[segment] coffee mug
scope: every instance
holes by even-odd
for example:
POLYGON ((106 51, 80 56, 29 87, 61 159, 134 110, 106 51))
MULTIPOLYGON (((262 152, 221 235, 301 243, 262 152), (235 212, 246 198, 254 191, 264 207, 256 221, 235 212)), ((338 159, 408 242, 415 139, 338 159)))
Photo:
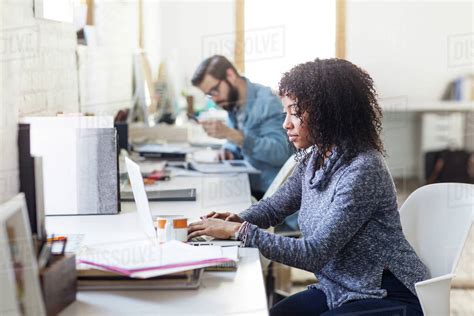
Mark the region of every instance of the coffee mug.
POLYGON ((158 240, 160 242, 167 242, 171 240, 176 240, 186 242, 187 240, 187 218, 183 216, 177 215, 164 215, 156 217, 154 222, 157 230, 158 240))

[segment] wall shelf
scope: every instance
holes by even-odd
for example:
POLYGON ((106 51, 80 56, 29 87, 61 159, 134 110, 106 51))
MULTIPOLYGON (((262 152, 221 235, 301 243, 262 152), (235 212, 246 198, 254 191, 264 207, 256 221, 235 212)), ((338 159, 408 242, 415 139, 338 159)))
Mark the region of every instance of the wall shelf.
POLYGON ((408 100, 405 98, 392 98, 394 99, 379 100, 380 104, 384 112, 467 112, 474 111, 474 101, 449 101, 427 100, 408 100))

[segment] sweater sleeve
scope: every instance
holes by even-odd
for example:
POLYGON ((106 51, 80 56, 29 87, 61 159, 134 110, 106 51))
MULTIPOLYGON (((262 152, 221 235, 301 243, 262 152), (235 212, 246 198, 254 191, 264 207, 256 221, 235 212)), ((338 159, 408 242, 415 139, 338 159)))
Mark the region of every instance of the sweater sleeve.
POLYGON ((301 204, 302 188, 302 183, 304 168, 300 163, 294 170, 293 173, 271 197, 264 199, 253 205, 249 208, 239 214, 242 219, 261 228, 266 228, 280 224, 288 216, 299 210, 301 204))
POLYGON ((245 232, 246 236, 238 236, 245 241, 245 246, 257 247, 263 255, 269 259, 291 266, 314 272, 318 271, 336 255, 370 219, 377 206, 376 188, 378 176, 376 171, 364 170, 360 168, 348 168, 339 179, 344 179, 336 185, 333 201, 328 206, 324 217, 316 223, 312 234, 303 238, 297 239, 272 234, 259 228, 255 225, 249 224, 245 232))

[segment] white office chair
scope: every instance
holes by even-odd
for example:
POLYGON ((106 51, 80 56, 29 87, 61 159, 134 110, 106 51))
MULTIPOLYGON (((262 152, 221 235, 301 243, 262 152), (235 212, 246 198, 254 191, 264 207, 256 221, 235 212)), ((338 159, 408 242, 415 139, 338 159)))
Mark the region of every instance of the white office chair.
POLYGON ((265 198, 269 197, 275 193, 278 189, 292 173, 297 163, 295 159, 295 155, 290 156, 288 159, 282 167, 268 188, 263 197, 264 198, 265 198))
POLYGON ((450 315, 450 287, 458 261, 472 223, 474 211, 474 185, 457 183, 441 183, 421 187, 411 194, 400 209, 401 222, 405 236, 423 262, 428 267, 432 278, 415 284, 416 291, 425 315, 450 315))
MULTIPOLYGON (((292 155, 285 163, 281 168, 270 185, 262 198, 262 199, 265 198, 269 197, 275 193, 278 189, 284 182, 292 173, 297 163, 295 160, 295 155, 292 155)), ((258 202, 256 198, 252 196, 252 204, 258 202)))

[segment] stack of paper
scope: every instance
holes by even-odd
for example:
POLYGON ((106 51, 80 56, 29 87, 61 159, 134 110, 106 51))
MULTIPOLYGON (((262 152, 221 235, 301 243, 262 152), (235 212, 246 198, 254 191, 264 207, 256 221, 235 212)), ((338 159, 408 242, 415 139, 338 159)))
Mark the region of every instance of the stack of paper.
POLYGON ((223 161, 219 161, 215 163, 200 163, 196 161, 190 161, 190 168, 194 170, 198 171, 202 173, 242 173, 257 174, 261 172, 256 169, 248 162, 244 160, 227 160, 223 161))
POLYGON ((189 149, 183 147, 157 144, 145 144, 140 146, 135 146, 134 150, 144 157, 161 159, 165 160, 184 161, 186 157, 186 155, 189 151, 189 149))
POLYGON ((200 163, 218 163, 219 159, 217 151, 207 149, 205 150, 198 150, 193 152, 192 157, 195 162, 200 163))
POLYGON ((172 241, 162 244, 155 243, 147 239, 129 242, 112 244, 105 244, 84 248, 81 252, 77 253, 77 259, 80 264, 79 268, 86 266, 113 272, 134 278, 147 278, 216 265, 226 262, 233 261, 238 261, 237 251, 237 247, 232 247, 235 249, 226 249, 231 247, 205 246, 196 247, 177 241, 172 241))

